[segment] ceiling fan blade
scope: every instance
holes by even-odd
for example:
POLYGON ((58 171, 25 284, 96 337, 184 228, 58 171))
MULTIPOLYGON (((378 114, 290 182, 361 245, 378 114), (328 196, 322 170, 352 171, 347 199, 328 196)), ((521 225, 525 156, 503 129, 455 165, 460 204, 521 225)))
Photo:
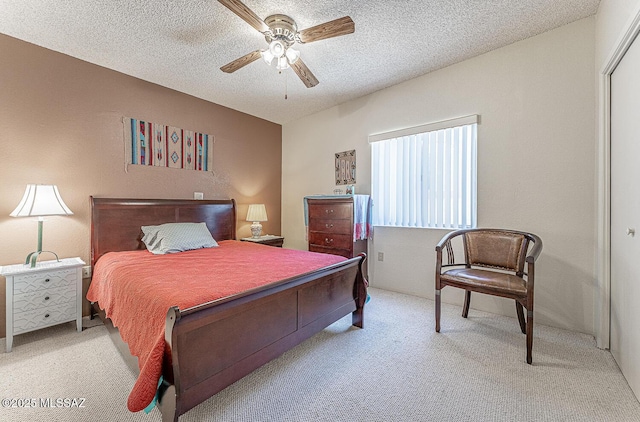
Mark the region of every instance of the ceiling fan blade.
POLYGON ((261 57, 260 50, 256 50, 241 57, 225 65, 220 68, 223 72, 232 73, 248 64, 249 64, 261 57))
POLYGON ((270 29, 269 28, 262 19, 259 18, 255 13, 239 0, 218 0, 219 2, 241 18, 257 30, 262 33, 270 29))
POLYGON ((298 76, 308 89, 315 86, 320 82, 318 80, 299 57, 294 63, 290 65, 291 67, 298 76))
POLYGON ((346 16, 341 18, 318 25, 298 32, 298 36, 301 43, 308 43, 333 37, 345 35, 355 32, 355 25, 353 21, 349 16, 346 16))

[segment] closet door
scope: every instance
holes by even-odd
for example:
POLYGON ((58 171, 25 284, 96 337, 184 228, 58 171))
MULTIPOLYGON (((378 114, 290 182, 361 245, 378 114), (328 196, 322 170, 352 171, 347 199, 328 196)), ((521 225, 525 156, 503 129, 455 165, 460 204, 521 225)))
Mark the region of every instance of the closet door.
POLYGON ((637 325, 640 320, 640 40, 636 39, 611 76, 611 332, 611 352, 636 396, 640 398, 640 330, 637 325))

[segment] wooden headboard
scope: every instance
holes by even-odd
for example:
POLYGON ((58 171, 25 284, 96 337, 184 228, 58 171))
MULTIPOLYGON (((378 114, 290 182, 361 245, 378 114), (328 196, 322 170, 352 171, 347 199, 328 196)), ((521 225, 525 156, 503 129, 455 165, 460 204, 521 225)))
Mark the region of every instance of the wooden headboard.
POLYGON ((234 240, 236 236, 236 208, 235 200, 187 200, 98 198, 91 196, 91 265, 94 266, 97 259, 107 252, 146 249, 141 239, 142 235, 141 226, 177 222, 205 222, 215 240, 234 240))

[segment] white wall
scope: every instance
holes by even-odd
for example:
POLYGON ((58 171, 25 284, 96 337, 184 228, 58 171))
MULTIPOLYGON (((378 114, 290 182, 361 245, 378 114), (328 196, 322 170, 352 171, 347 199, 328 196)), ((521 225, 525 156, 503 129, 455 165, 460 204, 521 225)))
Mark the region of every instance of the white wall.
POLYGON ((630 20, 636 15, 635 11, 640 7, 640 0, 601 0, 596 20, 596 71, 600 71, 619 38, 622 34, 622 30, 626 28, 630 20))
MULTIPOLYGON (((479 114, 481 119, 478 129, 478 226, 512 228, 536 233, 543 239, 544 248, 537 265, 535 318, 538 323, 593 333, 594 305, 596 283, 594 259, 596 243, 596 176, 594 40, 595 18, 588 18, 307 117, 283 126, 282 230, 286 247, 306 249, 302 202, 304 195, 333 192, 334 153, 351 149, 357 150, 357 192, 370 193, 370 152, 367 135, 472 114, 479 114)), ((444 233, 440 230, 377 228, 370 244, 369 276, 372 286, 433 298, 434 284, 435 245, 444 233), (375 261, 378 251, 384 252, 384 262, 375 261)), ((472 308, 515 316, 513 301, 474 294, 472 308)), ((443 300, 461 305, 463 292, 450 288, 443 291, 443 300)))

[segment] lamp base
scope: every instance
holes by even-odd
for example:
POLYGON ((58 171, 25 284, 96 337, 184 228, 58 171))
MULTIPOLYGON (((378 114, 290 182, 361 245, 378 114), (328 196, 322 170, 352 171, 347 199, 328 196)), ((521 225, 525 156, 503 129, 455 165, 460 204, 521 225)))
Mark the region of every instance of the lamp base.
POLYGON ((30 265, 31 269, 36 267, 37 260, 40 254, 45 252, 53 254, 58 262, 60 261, 58 256, 55 252, 51 251, 45 251, 40 250, 32 252, 27 256, 27 257, 25 261, 25 265, 30 265))
POLYGON ((254 223, 250 226, 251 228, 252 237, 254 238, 258 238, 261 236, 262 228, 262 224, 261 226, 260 222, 252 222, 254 223))

